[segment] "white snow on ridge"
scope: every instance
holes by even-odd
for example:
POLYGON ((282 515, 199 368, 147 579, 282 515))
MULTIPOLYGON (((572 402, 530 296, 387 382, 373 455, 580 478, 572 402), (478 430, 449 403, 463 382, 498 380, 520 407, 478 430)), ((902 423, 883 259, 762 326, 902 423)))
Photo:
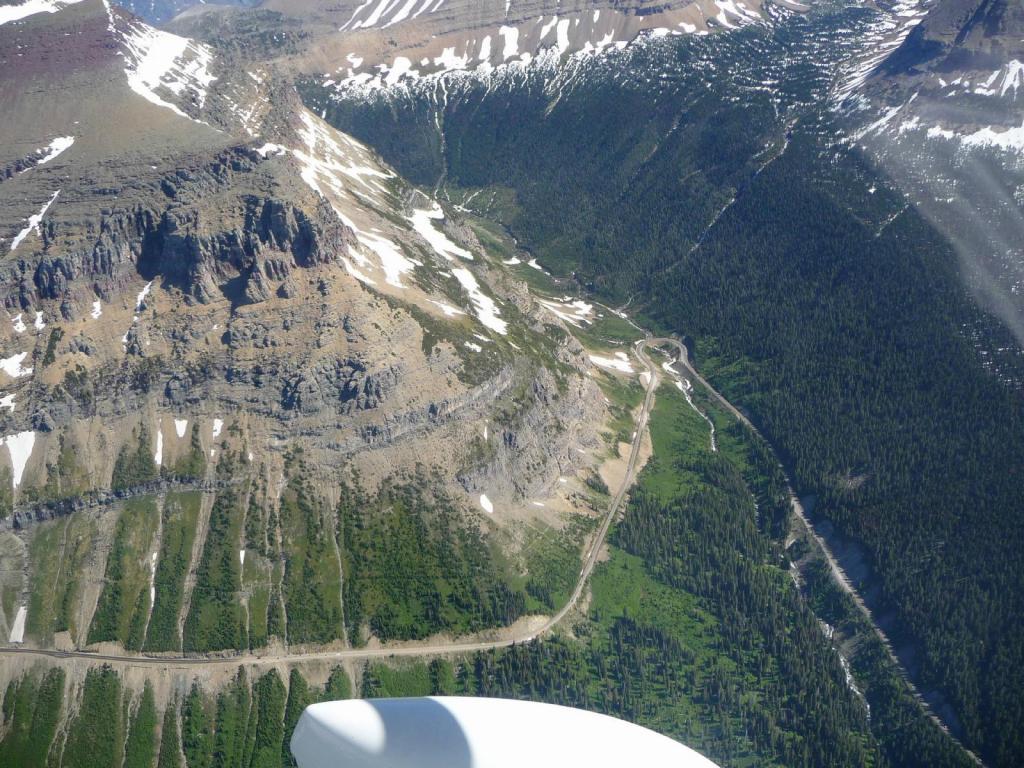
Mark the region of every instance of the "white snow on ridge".
MULTIPOLYGON (((169 109, 182 117, 194 120, 176 105, 167 101, 157 93, 157 89, 165 89, 179 97, 189 92, 201 108, 205 103, 208 88, 217 79, 209 71, 213 56, 210 48, 189 39, 156 29, 138 21, 125 21, 121 34, 127 52, 122 54, 126 64, 125 70, 131 89, 155 105, 169 109)), ((111 11, 111 26, 116 27, 111 11)))
POLYGON ((973 133, 963 136, 961 140, 964 145, 970 147, 988 147, 1000 149, 1006 151, 1013 151, 1024 152, 1024 123, 1019 127, 1013 128, 1003 131, 997 131, 990 127, 983 128, 973 133))
POLYGON ((0 443, 7 446, 10 455, 12 468, 12 483, 15 490, 21 483, 24 472, 33 449, 36 435, 34 431, 27 431, 4 437, 0 443))
POLYGON ((29 0, 17 5, 0 5, 0 25, 41 13, 55 13, 70 5, 75 4, 83 0, 29 0))
POLYGON ((34 231, 38 234, 40 225, 47 211, 55 201, 60 193, 60 189, 52 194, 52 197, 44 204, 39 213, 32 216, 27 219, 27 226, 16 235, 9 250, 13 253, 30 233, 34 231))

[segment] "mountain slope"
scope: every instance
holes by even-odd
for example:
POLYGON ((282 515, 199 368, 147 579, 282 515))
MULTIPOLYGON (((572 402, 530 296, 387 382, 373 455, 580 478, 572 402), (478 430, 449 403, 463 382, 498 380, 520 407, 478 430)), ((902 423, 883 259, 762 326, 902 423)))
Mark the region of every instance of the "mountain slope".
MULTIPOLYGON (((929 187, 911 188, 899 165, 917 161, 914 144, 880 141, 877 153, 862 128, 888 113, 872 100, 904 75, 887 75, 883 63, 908 40, 930 5, 904 4, 875 8, 823 6, 806 15, 779 14, 773 23, 702 38, 665 39, 505 77, 484 75, 395 84, 371 93, 310 81, 303 95, 334 124, 365 138, 422 185, 442 184, 451 199, 504 221, 540 264, 689 337, 715 382, 740 401, 779 448, 802 491, 817 500, 816 517, 897 642, 903 660, 946 720, 995 765, 1017 763, 1017 635, 1016 532, 1020 493, 1021 350, 1012 315, 972 296, 979 279, 960 265, 965 249, 981 261, 986 255, 948 213, 933 214, 927 203, 929 187), (988 648, 981 658, 963 649, 988 648)), ((958 204, 998 236, 1019 214, 1015 159, 1000 155, 935 177, 957 184, 958 204), (987 184, 992 204, 976 192, 987 184)), ((896 735, 891 760, 929 762, 911 742, 896 735)), ((1005 236, 1007 269, 1019 269, 1019 237, 1005 236)), ((990 36, 976 45, 1010 57, 1013 49, 990 36)), ((998 98, 1016 116, 1012 86, 998 98)), ((911 114, 924 99, 909 92, 904 103, 911 114)), ((922 177, 943 166, 921 164, 922 177)))
POLYGON ((525 597, 509 588, 472 530, 478 525, 494 533, 550 497, 550 524, 575 505, 566 475, 593 471, 606 411, 582 348, 465 224, 448 217, 435 201, 411 187, 364 146, 324 124, 266 70, 243 67, 213 48, 161 31, 97 0, 2 25, 4 173, 0 188, 5 307, 10 317, 3 332, 4 515, 25 532, 28 559, 9 570, 0 630, 16 640, 81 647, 103 642, 150 650, 228 651, 278 642, 365 642, 363 622, 346 627, 339 614, 342 560, 337 519, 329 511, 345 487, 374 498, 408 482, 425 500, 412 508, 410 523, 432 530, 443 520, 468 537, 460 555, 477 564, 453 589, 460 603, 428 623, 435 630, 509 623, 523 614, 525 597), (48 582, 44 563, 54 545, 32 524, 83 509, 96 510, 61 523, 90 533, 61 581, 48 582), (117 498, 136 497, 152 521, 136 531, 117 498), (506 595, 508 608, 474 604, 461 590, 473 588, 506 595), (123 590, 146 605, 124 605, 123 590), (313 583, 301 576, 306 566, 319 574, 313 583), (308 614, 320 604, 325 621, 308 614))

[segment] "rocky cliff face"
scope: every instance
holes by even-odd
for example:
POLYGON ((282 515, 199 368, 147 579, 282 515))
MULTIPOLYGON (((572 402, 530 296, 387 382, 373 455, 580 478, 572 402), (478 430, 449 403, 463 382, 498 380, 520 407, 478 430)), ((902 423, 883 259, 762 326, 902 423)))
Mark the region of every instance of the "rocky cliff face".
POLYGON ((428 462, 456 488, 517 503, 583 462, 575 446, 594 446, 603 412, 579 344, 546 340, 552 320, 470 233, 429 197, 413 190, 366 147, 335 131, 303 108, 294 93, 273 82, 268 68, 237 63, 230 53, 157 30, 97 0, 0 26, 1 66, 4 146, 0 154, 0 300, 9 318, 2 331, 0 432, 19 440, 0 458, 10 469, 15 505, 27 518, 64 503, 52 480, 63 461, 83 498, 101 499, 114 482, 118 457, 140 446, 166 474, 196 451, 210 458, 235 450, 272 477, 281 473, 285 453, 300 446, 324 477, 351 465, 372 482, 428 462), (465 450, 496 409, 518 426, 494 431, 495 450, 465 450), (71 86, 85 98, 65 98, 71 86))

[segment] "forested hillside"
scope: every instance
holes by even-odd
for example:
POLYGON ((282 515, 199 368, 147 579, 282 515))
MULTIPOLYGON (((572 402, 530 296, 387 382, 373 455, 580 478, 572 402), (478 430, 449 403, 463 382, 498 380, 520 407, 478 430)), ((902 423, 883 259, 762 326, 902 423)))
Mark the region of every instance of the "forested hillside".
POLYGON ((970 744, 996 765, 1016 765, 1024 758, 1021 730, 1024 645, 1021 640, 1024 455, 1021 352, 1008 332, 976 306, 962 280, 954 252, 851 146, 837 141, 843 126, 823 105, 844 41, 830 31, 843 24, 855 30, 865 10, 831 8, 776 28, 743 30, 723 38, 671 41, 624 53, 637 77, 617 74, 599 61, 554 95, 541 76, 528 73, 495 86, 461 82, 443 105, 424 86, 365 102, 335 98, 312 86, 305 96, 340 127, 363 136, 420 183, 443 181, 452 197, 500 219, 542 265, 694 342, 697 363, 767 434, 793 472, 799 491, 816 499, 815 514, 861 545, 864 567, 856 571, 917 679, 970 744), (444 141, 432 139, 435 109, 444 141), (800 55, 817 45, 819 57, 800 55))

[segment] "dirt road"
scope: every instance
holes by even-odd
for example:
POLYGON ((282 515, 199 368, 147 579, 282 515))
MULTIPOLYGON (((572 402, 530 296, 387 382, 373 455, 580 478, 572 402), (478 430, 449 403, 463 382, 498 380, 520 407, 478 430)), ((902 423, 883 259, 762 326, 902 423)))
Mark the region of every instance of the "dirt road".
MULTIPOLYGON (((793 513, 815 542, 830 569, 834 582, 850 597, 857 608, 867 620, 908 688, 927 716, 958 744, 979 765, 984 765, 978 756, 957 740, 947 725, 932 708, 916 686, 895 652, 894 647, 886 633, 877 623, 870 609, 850 580, 827 543, 817 532, 808 517, 805 509, 793 489, 789 476, 780 465, 786 484, 786 490, 793 513)), ((755 434, 764 439, 757 427, 704 379, 691 364, 686 346, 674 338, 652 338, 647 340, 648 345, 654 347, 671 347, 677 352, 678 358, 675 364, 682 366, 686 375, 699 382, 712 397, 734 417, 755 434)))
POLYGON ((650 374, 623 481, 611 501, 587 553, 581 572, 569 601, 540 627, 528 631, 519 636, 492 641, 473 641, 442 643, 431 642, 370 649, 316 650, 308 652, 259 655, 248 653, 224 657, 148 656, 134 653, 102 654, 83 651, 65 651, 18 647, 0 647, 0 656, 22 655, 43 656, 58 659, 85 659, 107 663, 117 667, 159 667, 165 669, 187 669, 212 666, 265 665, 314 660, 363 660, 395 657, 453 655, 502 648, 530 641, 549 632, 562 622, 580 600, 599 557, 610 527, 621 507, 635 479, 642 443, 659 383, 658 369, 647 357, 644 349, 647 342, 639 340, 635 347, 636 357, 650 374))

